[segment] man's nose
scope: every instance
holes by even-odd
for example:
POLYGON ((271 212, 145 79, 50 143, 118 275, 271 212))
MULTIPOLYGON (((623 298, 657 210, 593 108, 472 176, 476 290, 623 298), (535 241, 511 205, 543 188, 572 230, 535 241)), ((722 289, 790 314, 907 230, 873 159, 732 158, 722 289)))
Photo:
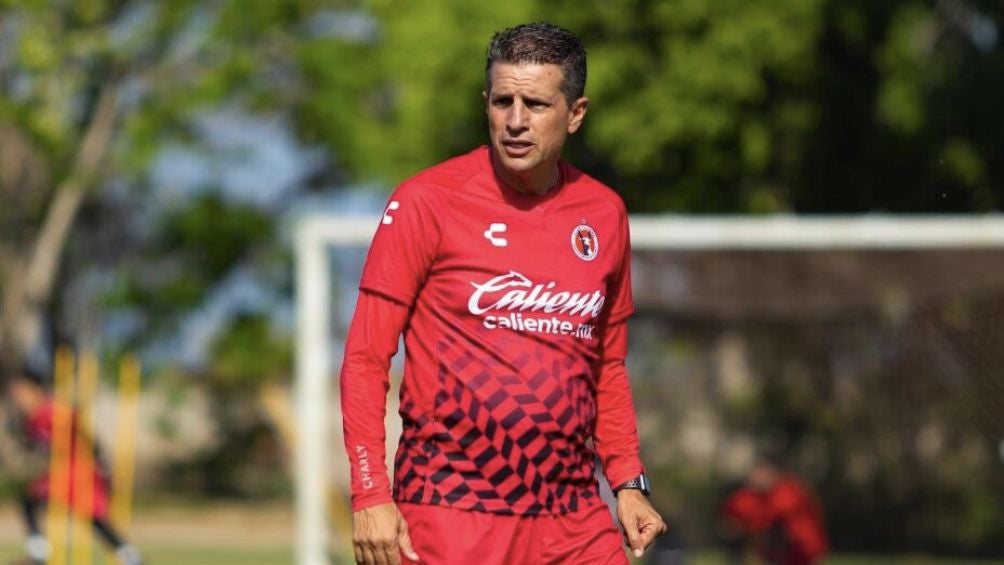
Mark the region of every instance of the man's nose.
POLYGON ((517 101, 510 107, 507 115, 506 126, 510 131, 520 131, 526 129, 527 110, 526 109, 521 102, 517 101))

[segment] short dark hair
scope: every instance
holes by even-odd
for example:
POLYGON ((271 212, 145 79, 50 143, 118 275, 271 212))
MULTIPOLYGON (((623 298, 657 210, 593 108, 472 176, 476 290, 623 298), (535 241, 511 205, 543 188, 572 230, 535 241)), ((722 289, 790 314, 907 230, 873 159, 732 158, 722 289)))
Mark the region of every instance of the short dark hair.
POLYGON ((22 380, 38 386, 44 386, 48 379, 44 372, 40 370, 34 365, 30 363, 23 363, 15 369, 11 370, 6 370, 5 372, 10 380, 22 380))
POLYGON ((546 22, 537 22, 515 26, 495 33, 488 48, 485 72, 485 88, 488 93, 491 89, 491 69, 494 63, 518 64, 522 63, 541 64, 554 64, 560 66, 563 72, 563 80, 560 88, 569 104, 583 96, 585 87, 587 71, 586 64, 586 52, 579 38, 567 30, 546 22))
POLYGON ((35 366, 28 363, 24 363, 16 366, 10 363, 0 364, 0 390, 6 394, 14 382, 21 382, 30 384, 33 386, 44 388, 48 380, 47 376, 35 366))

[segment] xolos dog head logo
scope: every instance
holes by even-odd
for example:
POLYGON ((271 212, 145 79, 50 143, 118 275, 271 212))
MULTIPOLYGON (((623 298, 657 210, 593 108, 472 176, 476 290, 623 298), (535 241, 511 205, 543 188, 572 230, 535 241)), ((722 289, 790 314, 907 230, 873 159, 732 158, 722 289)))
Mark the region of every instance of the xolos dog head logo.
POLYGON ((597 257, 599 249, 599 241, 596 233, 594 229, 588 225, 584 224, 576 226, 571 235, 571 246, 576 255, 581 259, 587 261, 591 261, 597 257))

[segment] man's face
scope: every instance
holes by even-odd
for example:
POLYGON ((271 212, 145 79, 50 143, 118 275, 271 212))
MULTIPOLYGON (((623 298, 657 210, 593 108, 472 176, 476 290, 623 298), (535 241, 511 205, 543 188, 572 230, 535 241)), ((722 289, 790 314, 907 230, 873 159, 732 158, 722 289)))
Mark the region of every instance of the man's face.
POLYGON ((543 184, 544 191, 554 172, 554 166, 560 156, 566 137, 579 129, 585 114, 588 101, 584 96, 569 104, 560 88, 563 78, 563 70, 556 64, 517 64, 495 63, 490 70, 491 91, 485 93, 491 142, 506 181, 518 189, 533 189, 543 184))
POLYGON ((779 472, 772 464, 762 462, 755 465, 751 471, 749 477, 749 486, 755 490, 762 492, 767 492, 774 488, 779 478, 779 472))
POLYGON ((19 411, 25 414, 30 413, 37 405, 36 399, 37 395, 32 385, 19 378, 15 378, 10 384, 9 389, 9 394, 12 401, 19 411))

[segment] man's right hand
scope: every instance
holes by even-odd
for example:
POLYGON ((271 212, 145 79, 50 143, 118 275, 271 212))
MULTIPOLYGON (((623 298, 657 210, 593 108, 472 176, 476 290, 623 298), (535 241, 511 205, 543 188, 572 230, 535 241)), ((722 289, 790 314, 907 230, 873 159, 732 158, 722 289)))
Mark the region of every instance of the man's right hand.
POLYGON ((395 503, 385 503, 355 512, 353 516, 354 529, 353 536, 353 543, 356 563, 362 565, 401 565, 400 553, 416 563, 420 560, 413 548, 405 519, 395 503))

